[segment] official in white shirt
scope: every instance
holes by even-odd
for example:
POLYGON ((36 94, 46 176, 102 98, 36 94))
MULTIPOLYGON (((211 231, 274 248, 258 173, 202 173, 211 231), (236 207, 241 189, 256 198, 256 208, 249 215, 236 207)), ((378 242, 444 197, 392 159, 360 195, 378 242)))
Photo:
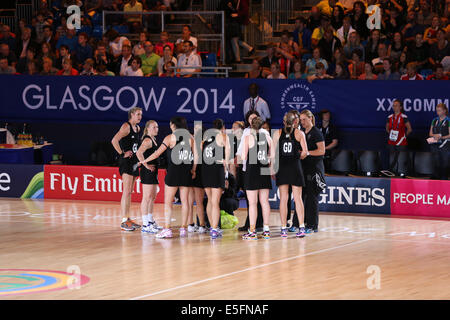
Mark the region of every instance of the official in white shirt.
POLYGON ((249 111, 257 111, 264 122, 265 121, 270 121, 271 116, 270 112, 269 107, 266 101, 257 94, 259 89, 257 83, 252 83, 249 87, 250 98, 244 101, 243 113, 245 117, 249 111))

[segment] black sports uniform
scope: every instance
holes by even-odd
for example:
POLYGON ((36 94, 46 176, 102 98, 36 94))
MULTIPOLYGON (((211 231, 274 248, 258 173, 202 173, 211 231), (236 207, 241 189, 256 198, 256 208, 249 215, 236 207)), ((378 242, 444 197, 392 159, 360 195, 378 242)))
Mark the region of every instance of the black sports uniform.
POLYGON ((135 132, 131 124, 127 122, 130 128, 130 131, 128 135, 122 138, 119 142, 119 144, 123 152, 122 156, 119 159, 119 171, 120 175, 126 174, 131 175, 136 177, 139 176, 139 170, 136 166, 134 171, 133 168, 139 161, 137 158, 136 153, 138 149, 140 140, 140 129, 138 125, 136 126, 138 130, 135 132), (133 151, 132 157, 128 158, 124 158, 123 155, 128 151, 133 151))
MULTIPOLYGON (((158 167, 159 163, 158 159, 153 160, 147 163, 149 165, 154 165, 156 170, 152 171, 147 169, 146 167, 142 166, 140 170, 140 175, 141 183, 144 184, 154 184, 158 185, 158 167)), ((146 159, 158 149, 158 147, 155 140, 153 140, 150 136, 146 135, 143 139, 142 141, 145 141, 145 139, 150 139, 152 142, 152 146, 144 152, 144 158, 146 159)))
POLYGON ((244 184, 246 190, 251 190, 272 189, 271 176, 268 174, 263 175, 260 169, 269 167, 269 154, 268 156, 269 147, 267 139, 265 134, 256 133, 258 134, 253 135, 254 139, 254 146, 248 149, 248 153, 246 161, 246 170, 244 176, 244 184))
POLYGON ((290 185, 302 187, 305 185, 303 172, 300 157, 301 144, 295 139, 295 129, 290 134, 286 133, 283 129, 280 129, 280 136, 278 144, 279 164, 278 171, 276 175, 276 186, 285 185, 290 185))
POLYGON ((183 186, 188 187, 192 186, 192 176, 191 172, 193 161, 193 155, 189 140, 184 141, 183 136, 177 137, 176 145, 172 148, 168 147, 167 150, 167 160, 168 164, 167 169, 167 173, 165 179, 165 184, 169 186, 178 187, 183 186))
POLYGON ((201 167, 202 183, 204 188, 220 188, 225 189, 225 172, 223 162, 217 163, 219 161, 223 161, 225 157, 225 147, 220 147, 217 143, 215 136, 209 138, 203 142, 203 162, 201 167), (216 154, 216 151, 221 149, 221 154, 216 154))

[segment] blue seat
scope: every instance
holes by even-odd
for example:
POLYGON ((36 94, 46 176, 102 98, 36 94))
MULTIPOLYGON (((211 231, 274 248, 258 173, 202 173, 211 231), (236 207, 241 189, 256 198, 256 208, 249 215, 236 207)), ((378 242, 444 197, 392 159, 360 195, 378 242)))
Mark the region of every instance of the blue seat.
POLYGON ((100 13, 96 13, 92 16, 91 21, 93 26, 102 25, 102 15, 98 14, 100 13))
POLYGON ((102 26, 95 26, 92 33, 92 36, 97 39, 102 39, 103 34, 103 30, 102 26))

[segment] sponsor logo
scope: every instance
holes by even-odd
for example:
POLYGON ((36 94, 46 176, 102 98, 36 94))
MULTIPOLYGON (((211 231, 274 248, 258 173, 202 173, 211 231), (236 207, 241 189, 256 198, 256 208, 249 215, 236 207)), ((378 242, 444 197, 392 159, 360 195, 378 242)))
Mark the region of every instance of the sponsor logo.
POLYGON ((47 270, 25 269, 0 269, 0 296, 19 295, 38 293, 60 290, 69 289, 81 286, 89 282, 89 277, 81 274, 58 271, 47 270))
MULTIPOLYGON (((433 98, 404 98, 403 101, 403 108, 405 112, 412 112, 410 111, 419 112, 435 112, 435 108, 438 104, 443 103, 447 105, 449 104, 449 99, 433 98)), ((388 98, 377 98, 377 107, 376 111, 381 112, 387 112, 392 111, 393 102, 398 98, 388 98)))
POLYGON ((283 109, 286 107, 293 109, 299 110, 308 109, 316 109, 316 98, 314 93, 307 84, 299 83, 294 83, 286 88, 283 92, 281 96, 281 108, 283 109))
POLYGON ((320 194, 319 204, 325 203, 326 204, 351 205, 360 206, 369 206, 382 207, 386 205, 386 201, 385 197, 386 193, 384 188, 356 187, 351 187, 329 186, 320 194))

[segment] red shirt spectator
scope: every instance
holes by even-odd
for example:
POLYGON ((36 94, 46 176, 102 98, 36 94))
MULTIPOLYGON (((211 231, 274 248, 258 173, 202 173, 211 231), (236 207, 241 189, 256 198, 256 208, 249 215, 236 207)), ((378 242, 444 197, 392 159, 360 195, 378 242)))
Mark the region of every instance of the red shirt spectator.
POLYGON ((401 80, 424 80, 422 75, 421 77, 421 75, 417 73, 417 64, 414 62, 409 62, 406 67, 407 73, 401 76, 401 80))
POLYGON ((406 74, 401 76, 401 80, 424 80, 422 75, 421 75, 417 73, 416 73, 412 76, 411 77, 408 73, 406 74))
POLYGON ((163 55, 164 47, 165 45, 169 45, 171 49, 172 52, 174 52, 174 43, 168 41, 169 37, 169 36, 168 32, 164 31, 162 31, 160 35, 160 41, 156 44, 154 49, 156 54, 160 56, 161 58, 163 55))

